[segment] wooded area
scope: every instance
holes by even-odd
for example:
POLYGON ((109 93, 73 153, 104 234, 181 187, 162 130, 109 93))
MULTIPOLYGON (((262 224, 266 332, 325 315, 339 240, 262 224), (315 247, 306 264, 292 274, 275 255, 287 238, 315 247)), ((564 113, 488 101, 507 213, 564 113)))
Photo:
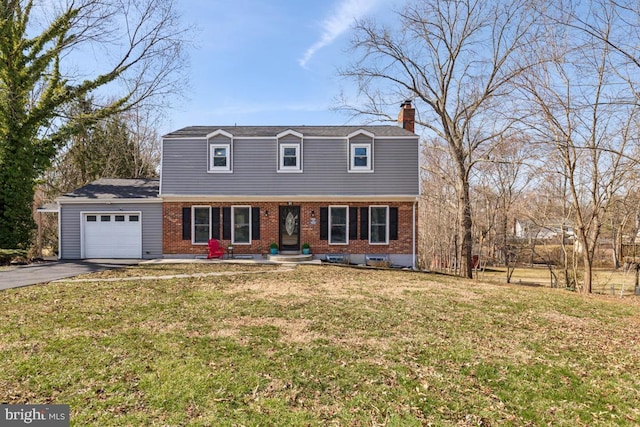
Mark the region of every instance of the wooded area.
POLYGON ((421 199, 420 232, 421 263, 423 268, 444 269, 472 278, 474 265, 479 262, 512 267, 524 251, 557 270, 563 286, 589 293, 592 288, 592 272, 600 245, 607 240, 611 247, 611 265, 620 266, 620 244, 634 242, 638 234, 640 203, 638 191, 640 55, 640 6, 634 1, 530 1, 428 0, 410 4, 400 12, 395 23, 384 25, 373 22, 359 22, 353 48, 357 60, 342 74, 359 82, 358 102, 344 101, 345 108, 356 114, 391 121, 387 106, 402 99, 413 100, 417 109, 416 124, 424 128, 422 156, 423 193, 421 199), (528 222, 535 226, 524 236, 516 236, 516 222, 528 222), (539 248, 554 240, 555 248, 542 254, 539 248))

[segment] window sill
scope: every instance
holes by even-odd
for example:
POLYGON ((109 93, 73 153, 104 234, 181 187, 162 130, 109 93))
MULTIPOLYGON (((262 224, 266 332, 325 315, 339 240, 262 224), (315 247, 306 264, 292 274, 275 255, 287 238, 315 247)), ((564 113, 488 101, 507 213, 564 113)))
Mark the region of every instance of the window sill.
POLYGON ((303 173, 303 171, 298 169, 281 169, 277 170, 277 173, 303 173))

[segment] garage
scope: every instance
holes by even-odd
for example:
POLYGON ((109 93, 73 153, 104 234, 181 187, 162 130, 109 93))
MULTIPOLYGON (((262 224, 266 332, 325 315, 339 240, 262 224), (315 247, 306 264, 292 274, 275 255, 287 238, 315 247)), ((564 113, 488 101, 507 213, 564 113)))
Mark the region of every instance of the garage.
POLYGON ((82 219, 83 243, 82 258, 142 258, 142 220, 140 212, 100 212, 96 213, 82 213, 82 219))
POLYGON ((59 227, 58 249, 59 258, 71 260, 91 258, 152 259, 163 256, 163 206, 162 199, 158 197, 159 179, 124 179, 102 178, 57 198, 59 227))

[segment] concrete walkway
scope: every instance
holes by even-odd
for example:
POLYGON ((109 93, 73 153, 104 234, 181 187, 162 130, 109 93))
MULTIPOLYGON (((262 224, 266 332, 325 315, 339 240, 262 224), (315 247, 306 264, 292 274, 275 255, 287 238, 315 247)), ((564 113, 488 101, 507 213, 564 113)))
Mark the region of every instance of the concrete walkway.
POLYGON ((15 288, 48 282, 94 272, 123 267, 129 265, 137 265, 141 260, 97 260, 67 261, 52 261, 21 266, 10 267, 7 269, 0 270, 0 290, 15 288))

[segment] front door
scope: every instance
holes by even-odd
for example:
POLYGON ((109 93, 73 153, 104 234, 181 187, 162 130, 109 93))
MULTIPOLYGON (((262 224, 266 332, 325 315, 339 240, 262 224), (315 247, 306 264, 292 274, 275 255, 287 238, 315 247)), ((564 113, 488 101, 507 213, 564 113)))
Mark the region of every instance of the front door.
POLYGON ((280 206, 279 212, 280 224, 280 241, 279 246, 281 252, 293 251, 298 252, 300 251, 300 206, 280 206))

